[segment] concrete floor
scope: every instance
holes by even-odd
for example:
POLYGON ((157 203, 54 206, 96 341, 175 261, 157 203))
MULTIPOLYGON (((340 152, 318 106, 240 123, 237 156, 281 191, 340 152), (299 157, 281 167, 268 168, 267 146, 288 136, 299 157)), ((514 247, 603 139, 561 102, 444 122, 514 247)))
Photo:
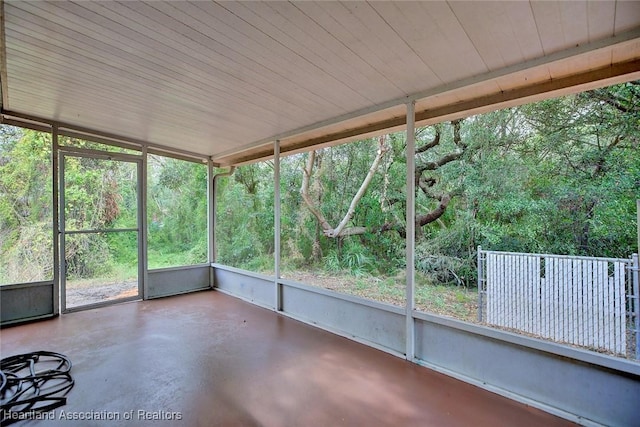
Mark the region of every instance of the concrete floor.
POLYGON ((73 363, 72 374, 77 384, 69 394, 67 405, 57 410, 53 420, 23 422, 14 425, 107 426, 127 425, 200 426, 559 426, 573 425, 566 421, 371 348, 274 313, 218 292, 207 291, 157 300, 128 303, 64 315, 56 319, 7 328, 0 331, 1 357, 39 350, 49 350, 67 355, 73 363), (73 417, 121 418, 121 419, 119 420, 68 420, 73 417))

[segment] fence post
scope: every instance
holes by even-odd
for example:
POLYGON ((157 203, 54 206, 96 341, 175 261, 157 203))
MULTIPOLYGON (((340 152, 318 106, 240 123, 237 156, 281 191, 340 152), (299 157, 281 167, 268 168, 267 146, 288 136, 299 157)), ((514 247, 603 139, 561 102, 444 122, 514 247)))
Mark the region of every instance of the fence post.
POLYGON ((634 307, 633 312, 634 316, 635 338, 635 359, 640 361, 640 283, 639 260, 638 254, 632 254, 632 271, 633 294, 631 298, 634 300, 634 307))
POLYGON ((483 297, 482 297, 484 278, 484 272, 481 253, 483 252, 481 246, 478 246, 477 253, 477 260, 478 268, 477 266, 478 276, 478 310, 477 314, 478 318, 478 322, 482 322, 482 311, 483 297))
POLYGON ((637 253, 640 254, 640 199, 637 199, 636 203, 637 217, 637 245, 638 243, 637 249, 637 253))

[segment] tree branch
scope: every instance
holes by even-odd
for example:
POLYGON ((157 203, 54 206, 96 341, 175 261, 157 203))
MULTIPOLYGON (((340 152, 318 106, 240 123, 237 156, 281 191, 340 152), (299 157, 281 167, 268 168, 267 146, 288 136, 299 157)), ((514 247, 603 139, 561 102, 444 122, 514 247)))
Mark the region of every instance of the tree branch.
POLYGON ((354 195, 347 212, 336 228, 332 228, 326 219, 319 210, 314 205, 309 195, 309 185, 315 160, 315 151, 310 152, 306 166, 303 171, 303 177, 301 189, 302 198, 309 209, 319 222, 323 230, 323 234, 328 237, 333 238, 350 235, 363 234, 368 230, 364 227, 352 227, 346 228, 347 223, 353 218, 357 206, 359 202, 364 195, 376 172, 384 155, 390 150, 386 143, 386 136, 381 136, 379 139, 377 154, 365 178, 356 194, 354 195))
POLYGON ((332 228, 320 211, 316 209, 309 195, 309 188, 310 178, 312 174, 315 161, 316 151, 310 151, 308 157, 306 166, 303 170, 303 175, 301 191, 301 195, 305 203, 311 212, 316 218, 324 232, 332 228))
POLYGON ((419 154, 427 151, 432 148, 433 148, 438 145, 439 145, 441 136, 440 127, 438 126, 434 126, 436 132, 434 137, 432 141, 418 148, 416 148, 416 154, 419 154))
POLYGON ((463 150, 467 148, 467 144, 462 140, 460 132, 461 122, 462 124, 462 119, 458 119, 451 122, 453 126, 454 136, 454 143, 463 150))
POLYGON ((441 217, 445 212, 448 205, 451 199, 451 195, 445 194, 440 197, 439 204, 436 208, 429 212, 428 213, 416 216, 416 224, 421 227, 435 221, 441 217))
POLYGON ((458 159, 463 155, 463 151, 455 151, 457 152, 450 153, 445 155, 436 161, 428 162, 423 163, 425 164, 420 165, 416 165, 416 177, 418 177, 424 172, 430 170, 435 170, 443 166, 448 163, 449 163, 458 159))
POLYGON ((355 210, 360 200, 363 196, 372 180, 374 175, 377 170, 381 160, 385 153, 388 152, 389 148, 386 144, 386 139, 384 135, 379 138, 379 145, 377 154, 367 174, 358 191, 351 201, 348 211, 338 226, 333 230, 325 230, 325 235, 329 237, 337 237, 341 235, 341 233, 346 225, 352 218, 355 213, 355 210))

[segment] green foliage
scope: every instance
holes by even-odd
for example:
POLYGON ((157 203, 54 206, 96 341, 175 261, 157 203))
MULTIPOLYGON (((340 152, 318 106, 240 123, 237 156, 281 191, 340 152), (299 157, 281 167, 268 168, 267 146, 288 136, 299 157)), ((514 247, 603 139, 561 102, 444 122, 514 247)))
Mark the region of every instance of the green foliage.
POLYGON ((2 141, 0 155, 0 194, 2 194, 0 205, 0 228, 4 229, 21 225, 24 221, 36 221, 50 213, 51 205, 50 201, 51 187, 51 171, 51 151, 50 136, 46 134, 29 130, 25 130, 21 132, 5 132, 9 140, 2 141))
MULTIPOLYGON (((424 227, 418 232, 416 268, 434 283, 476 285, 476 250, 478 245, 494 250, 625 257, 635 251, 635 199, 640 197, 640 161, 638 136, 640 84, 633 82, 621 85, 468 118, 462 123, 461 134, 467 149, 461 158, 445 165, 429 176, 437 179, 433 193, 449 192, 454 197, 446 212, 439 220, 424 227)), ((404 229, 404 140, 402 134, 390 135, 391 152, 359 205, 350 225, 366 226, 370 232, 338 241, 323 236, 315 221, 296 194, 283 197, 283 212, 288 212, 282 226, 287 234, 285 253, 298 261, 295 266, 322 264, 326 270, 390 275, 404 266, 404 239, 393 231, 381 232, 383 225, 393 223, 404 229)), ((369 166, 373 155, 373 141, 365 141, 324 150, 319 153, 314 194, 323 214, 332 225, 340 220, 369 166)), ((437 147, 420 155, 420 162, 431 162, 454 149, 451 124, 442 123, 439 129, 442 139, 437 147)), ((284 186, 292 191, 300 187, 300 177, 304 162, 304 158, 283 167, 284 186)), ((435 134, 435 126, 418 130, 416 141, 418 147, 431 141, 435 134)), ((418 192, 415 211, 424 213, 435 206, 433 200, 418 192)))
POLYGON ((50 135, 29 130, 24 130, 2 125, 0 139, 0 284, 31 281, 46 280, 52 278, 52 243, 51 220, 52 211, 51 194, 52 185, 51 174, 51 143, 50 135))
POLYGON ((15 283, 49 280, 53 277, 53 252, 51 226, 51 222, 41 221, 31 225, 18 227, 11 233, 6 233, 3 229, 0 234, 13 234, 10 238, 3 241, 3 245, 0 249, 2 256, 0 260, 0 284, 15 283))
MULTIPOLYGON (((0 251, 0 284, 51 279, 53 270, 51 146, 51 136, 45 133, 0 126, 0 251)), ((198 164, 154 156, 150 156, 148 165, 149 177, 149 263, 152 268, 207 262, 207 242, 206 165, 198 164)), ((83 157, 65 156, 64 165, 65 188, 64 209, 67 230, 87 230, 137 227, 137 166, 131 163, 83 157)), ((68 235, 66 241, 67 248, 65 257, 68 279, 78 279, 109 276, 123 269, 134 275, 138 272, 137 232, 120 233, 93 233, 68 235)), ((62 138, 61 143, 77 147, 121 152, 126 150, 69 138, 62 138)))
POLYGON ((66 156, 64 162, 65 182, 64 203, 66 228, 70 230, 89 230, 113 228, 116 224, 123 228, 129 228, 136 227, 137 220, 136 189, 136 168, 134 164, 114 161, 81 157, 66 156))
POLYGON ((147 206, 148 228, 149 268, 155 268, 206 263, 207 259, 207 170, 206 165, 152 155, 148 161, 148 201, 147 206))
POLYGON ((217 262, 258 272, 274 271, 273 243, 274 239, 273 192, 273 163, 266 162, 239 167, 233 176, 220 179, 217 194, 216 230, 217 262))
POLYGON ((357 277, 365 276, 370 273, 377 273, 375 266, 375 259, 367 253, 366 248, 351 242, 343 248, 330 250, 326 256, 324 262, 325 270, 336 272, 341 271, 345 271, 357 277))
MULTIPOLYGON (((67 230, 94 230, 137 227, 137 169, 135 164, 93 158, 64 156, 64 191, 65 225, 67 230)), ((112 234, 104 233, 73 234, 67 237, 65 260, 67 277, 71 280, 109 276, 116 266, 131 266, 134 272, 137 265, 137 237, 135 232, 112 234)))
POLYGON ((65 259, 67 275, 68 279, 77 279, 95 277, 100 277, 108 274, 112 267, 113 257, 109 249, 108 240, 99 234, 76 234, 67 237, 66 242, 66 250, 65 259))
MULTIPOLYGON (((475 286, 477 245, 494 250, 625 257, 636 251, 635 200, 640 197, 640 83, 629 83, 467 118, 460 122, 459 133, 465 149, 456 159, 424 174, 423 179, 434 180, 429 192, 416 192, 416 210, 419 215, 435 208, 442 193, 452 197, 442 217, 417 230, 416 265, 421 293, 433 309, 450 302, 438 286, 465 285, 452 297, 463 306, 468 303, 465 287, 475 286)), ((366 227, 366 233, 337 238, 327 238, 301 196, 303 170, 309 154, 293 154, 281 162, 282 246, 283 269, 349 274, 361 287, 401 298, 398 281, 405 264, 405 216, 406 148, 404 132, 387 135, 388 150, 347 227, 366 227)), ((0 281, 40 280, 51 275, 51 138, 43 133, 0 126, 0 281)), ((148 156, 148 219, 149 263, 152 268, 207 262, 206 166, 157 156, 148 156)), ((273 163, 269 161, 239 167, 231 177, 218 180, 216 223, 217 262, 259 272, 274 271, 274 206, 273 163)), ((68 157, 65 166, 65 213, 69 229, 136 227, 135 166, 102 160, 68 157)), ((333 227, 341 221, 375 158, 379 140, 368 139, 317 151, 310 191, 313 202, 333 227)), ((119 268, 136 270, 136 234, 126 235, 93 234, 73 236, 66 262, 73 277, 102 275, 119 268)), ((421 148, 440 134, 439 144, 415 157, 418 164, 429 164, 461 148, 455 138, 456 127, 450 122, 418 129, 415 144, 421 148)), ((63 144, 92 149, 105 149, 99 144, 69 139, 63 144)))
MULTIPOLYGON (((319 268, 329 271, 345 271, 357 276, 387 273, 397 268, 405 240, 396 233, 379 233, 373 230, 362 235, 343 237, 336 240, 325 236, 300 196, 302 171, 307 159, 306 154, 288 157, 283 160, 281 169, 283 258, 296 260, 287 268, 319 268)), ((350 144, 324 149, 317 152, 314 179, 310 192, 327 221, 335 226, 342 220, 353 197, 367 173, 378 148, 378 140, 369 139, 350 144)), ((404 179, 400 174, 402 170, 390 152, 402 153, 404 138, 398 135, 392 135, 387 139, 391 149, 383 159, 379 169, 383 172, 376 174, 368 190, 361 199, 355 214, 347 226, 370 224, 380 227, 387 223, 393 223, 404 217, 402 204, 404 179)))

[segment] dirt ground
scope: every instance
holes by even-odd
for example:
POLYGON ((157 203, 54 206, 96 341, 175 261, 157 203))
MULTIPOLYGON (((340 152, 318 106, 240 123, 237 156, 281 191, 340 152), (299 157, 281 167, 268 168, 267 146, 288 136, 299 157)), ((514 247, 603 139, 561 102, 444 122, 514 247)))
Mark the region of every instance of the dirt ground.
POLYGON ((89 304, 93 304, 108 301, 132 297, 138 295, 138 285, 136 281, 124 281, 106 284, 96 281, 90 282, 68 282, 66 289, 66 307, 71 308, 89 304))

